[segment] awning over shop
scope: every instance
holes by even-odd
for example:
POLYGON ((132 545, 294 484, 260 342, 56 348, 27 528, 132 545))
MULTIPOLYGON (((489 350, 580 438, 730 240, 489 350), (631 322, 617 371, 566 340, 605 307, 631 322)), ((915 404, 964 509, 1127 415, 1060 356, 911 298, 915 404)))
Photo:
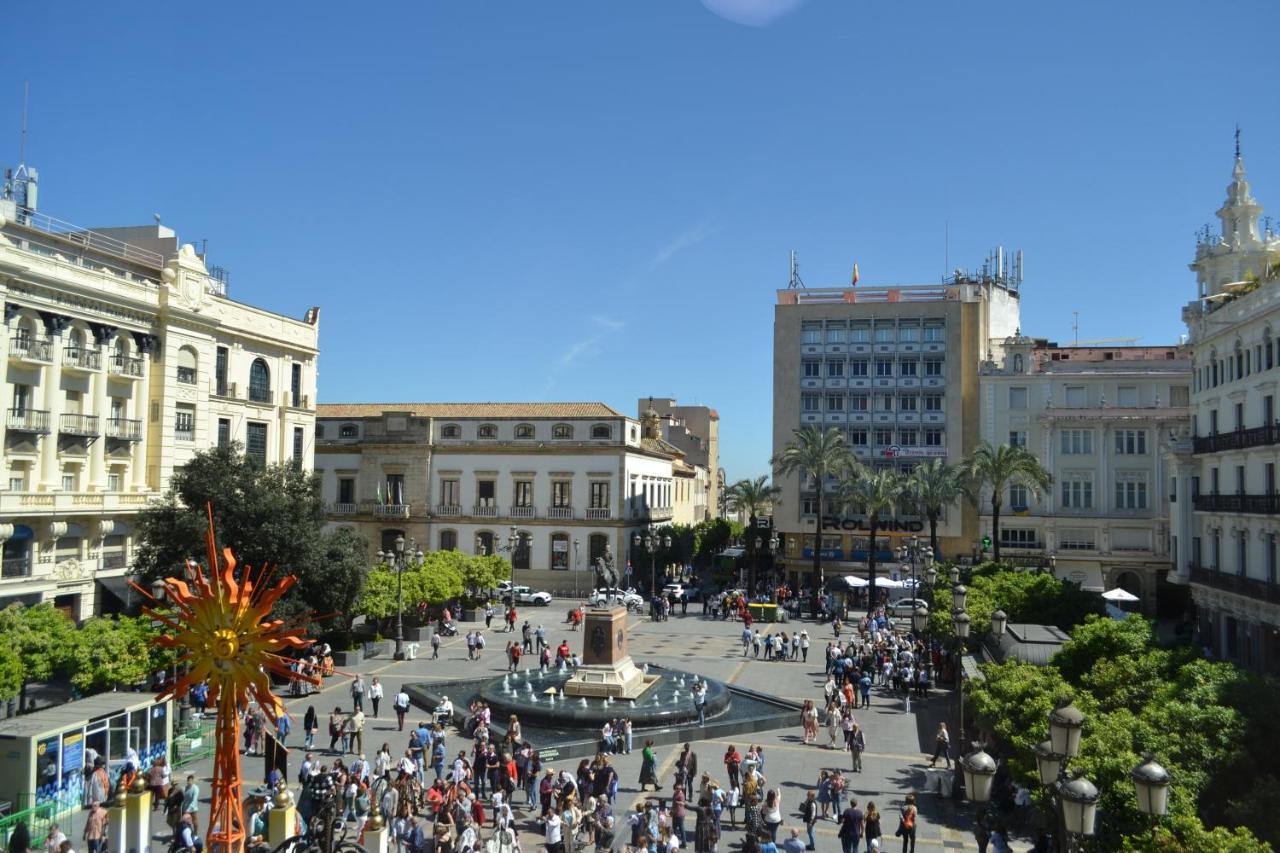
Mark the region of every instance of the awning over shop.
POLYGON ((98 576, 96 579, 98 586, 112 594, 116 598, 128 609, 136 603, 140 603, 142 596, 129 585, 129 578, 125 576, 98 576))
POLYGON ((717 557, 736 558, 744 556, 746 552, 745 548, 737 547, 731 547, 725 549, 718 554, 717 557))

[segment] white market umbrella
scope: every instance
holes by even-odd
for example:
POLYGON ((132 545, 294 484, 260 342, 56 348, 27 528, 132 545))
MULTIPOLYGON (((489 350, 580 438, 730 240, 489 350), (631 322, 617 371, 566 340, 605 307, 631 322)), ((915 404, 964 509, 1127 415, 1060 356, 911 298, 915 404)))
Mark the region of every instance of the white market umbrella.
POLYGON ((866 587, 870 584, 866 579, 851 575, 842 577, 846 585, 852 588, 866 587))
POLYGON ((1139 597, 1132 594, 1121 588, 1115 588, 1102 593, 1101 597, 1105 600, 1113 602, 1136 602, 1140 600, 1139 597))

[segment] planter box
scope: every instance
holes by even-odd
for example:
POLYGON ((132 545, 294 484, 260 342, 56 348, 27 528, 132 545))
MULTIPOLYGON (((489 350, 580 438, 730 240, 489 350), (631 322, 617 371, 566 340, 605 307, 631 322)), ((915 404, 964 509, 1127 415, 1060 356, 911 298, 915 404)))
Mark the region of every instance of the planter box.
POLYGON ((785 621, 786 617, 786 612, 774 604, 753 603, 748 605, 748 608, 753 620, 761 622, 778 622, 785 621))
POLYGON ((431 633, 431 629, 424 627, 404 627, 404 640, 407 642, 411 641, 424 642, 429 641, 431 633))
POLYGON ((463 608, 460 612, 458 617, 460 621, 469 622, 477 621, 477 609, 473 608, 463 608))
POLYGON ((395 640, 374 641, 367 642, 363 651, 365 660, 376 657, 381 658, 389 658, 393 656, 394 652, 395 640))
POLYGON ((363 661, 363 656, 361 650, 354 650, 352 651, 333 651, 332 656, 336 667, 351 667, 359 664, 363 661))

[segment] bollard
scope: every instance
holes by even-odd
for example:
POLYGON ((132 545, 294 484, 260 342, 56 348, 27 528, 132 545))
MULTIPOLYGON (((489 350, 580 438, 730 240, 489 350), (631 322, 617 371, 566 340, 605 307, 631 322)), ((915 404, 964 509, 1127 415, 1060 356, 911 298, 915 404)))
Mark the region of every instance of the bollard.
POLYGON ((143 776, 138 774, 129 790, 124 808, 125 822, 123 830, 124 850, 128 853, 145 853, 150 849, 151 835, 151 813, 152 795, 143 776))
POLYGON ((267 815, 267 837, 270 844, 274 846, 282 843, 295 834, 295 828, 297 824, 297 811, 293 798, 283 783, 272 801, 272 806, 267 815))

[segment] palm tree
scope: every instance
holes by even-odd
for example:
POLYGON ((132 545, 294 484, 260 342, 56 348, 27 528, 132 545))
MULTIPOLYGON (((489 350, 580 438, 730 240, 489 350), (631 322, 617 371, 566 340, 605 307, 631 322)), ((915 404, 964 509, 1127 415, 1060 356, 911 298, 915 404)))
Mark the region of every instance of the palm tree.
POLYGON ((753 554, 749 564, 750 569, 749 592, 754 592, 754 587, 758 556, 754 533, 755 521, 763 512, 771 508, 773 501, 780 494, 781 489, 770 484, 768 475, 761 475, 753 480, 743 479, 726 489, 726 495, 732 499, 739 510, 745 509, 748 513, 751 526, 746 535, 748 547, 752 549, 753 554))
POLYGON ((777 476, 787 476, 794 473, 814 477, 817 485, 817 514, 813 552, 813 572, 816 590, 825 585, 821 560, 821 519, 824 506, 824 495, 827 476, 841 468, 851 457, 841 432, 833 426, 824 432, 813 426, 806 426, 795 431, 795 438, 770 460, 777 476))
POLYGON ((895 470, 887 468, 868 470, 856 464, 849 466, 842 481, 839 496, 841 502, 848 510, 866 516, 869 529, 868 574, 868 614, 874 610, 876 601, 876 562, 877 558, 876 539, 882 520, 886 520, 893 515, 903 495, 906 485, 904 477, 895 470))
POLYGON ((936 559, 941 559, 937 536, 937 525, 942 511, 964 494, 964 477, 961 467, 948 465, 942 459, 934 459, 913 469, 907 480, 907 493, 918 508, 919 512, 928 519, 930 544, 936 559))
POLYGON ((1025 486, 1033 496, 1037 496, 1049 487, 1052 481, 1052 475, 1033 454, 1023 447, 1007 445, 994 446, 984 441, 965 462, 968 494, 975 504, 980 504, 982 488, 987 487, 991 488, 992 535, 994 560, 999 563, 1000 557, 999 516, 1004 497, 1010 486, 1025 486))

